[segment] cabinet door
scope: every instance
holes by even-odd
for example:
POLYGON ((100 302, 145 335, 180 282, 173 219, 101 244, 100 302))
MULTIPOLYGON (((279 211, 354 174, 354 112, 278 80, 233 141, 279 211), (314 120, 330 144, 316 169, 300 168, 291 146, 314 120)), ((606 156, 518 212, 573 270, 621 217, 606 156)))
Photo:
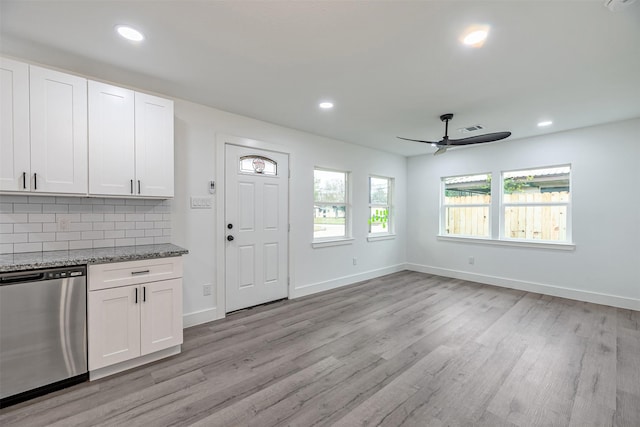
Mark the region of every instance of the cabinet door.
POLYGON ((174 197, 174 126, 173 101, 141 93, 135 93, 135 129, 136 151, 136 173, 138 182, 136 184, 136 193, 143 196, 174 197))
POLYGON ((93 81, 88 81, 89 131, 89 193, 101 195, 133 195, 135 174, 134 168, 135 164, 134 159, 135 150, 134 139, 134 91, 93 81))
POLYGON ((3 58, 0 58, 0 191, 29 191, 30 161, 29 114, 29 69, 27 64, 3 58))
POLYGON ((54 193, 86 194, 88 189, 87 178, 87 83, 86 79, 47 69, 30 66, 31 169, 32 191, 54 193))
POLYGON ((88 338, 89 370, 94 370, 140 356, 140 312, 141 302, 139 286, 128 286, 124 287, 88 292, 88 338))
POLYGON ((141 354, 147 354, 183 343, 182 308, 182 279, 172 279, 140 285, 143 289, 143 302, 141 306, 141 354))

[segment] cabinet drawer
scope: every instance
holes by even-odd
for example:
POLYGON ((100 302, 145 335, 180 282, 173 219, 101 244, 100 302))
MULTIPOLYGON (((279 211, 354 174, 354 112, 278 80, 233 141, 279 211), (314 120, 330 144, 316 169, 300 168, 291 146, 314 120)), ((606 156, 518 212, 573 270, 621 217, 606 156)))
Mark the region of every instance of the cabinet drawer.
POLYGON ((90 291, 158 281, 182 277, 182 257, 171 257, 169 258, 162 258, 104 264, 89 265, 88 277, 89 289, 90 291))

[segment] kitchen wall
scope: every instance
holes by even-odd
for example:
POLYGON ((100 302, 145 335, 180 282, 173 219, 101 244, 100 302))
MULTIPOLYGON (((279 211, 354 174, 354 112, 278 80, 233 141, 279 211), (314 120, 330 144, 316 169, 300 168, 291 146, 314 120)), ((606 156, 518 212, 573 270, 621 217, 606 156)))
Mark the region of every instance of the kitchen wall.
POLYGON ((640 118, 621 122, 553 134, 541 137, 499 142, 467 149, 452 150, 441 156, 422 156, 410 158, 408 164, 408 262, 411 269, 486 283, 631 308, 640 309, 640 195, 640 118), (441 177, 571 163, 571 184, 574 251, 565 251, 541 248, 500 246, 465 241, 457 242, 438 240, 439 193, 441 177), (470 256, 476 258, 473 266, 467 262, 470 256))
POLYGON ((216 178, 218 145, 224 143, 223 135, 252 139, 275 145, 290 153, 290 261, 291 297, 301 296, 403 269, 406 258, 406 158, 400 156, 326 138, 267 123, 181 100, 175 100, 176 169, 175 196, 172 207, 173 242, 188 249, 190 253, 184 257, 184 289, 185 325, 194 324, 223 316, 220 301, 217 301, 218 287, 225 285, 217 277, 216 263, 223 254, 217 252, 217 242, 224 237, 224 230, 216 228, 216 210, 221 202, 218 193, 211 195, 208 191, 208 182, 216 178), (313 249, 311 245, 313 233, 313 166, 318 166, 351 172, 353 227, 354 244, 313 249), (368 178, 370 174, 395 178, 395 205, 396 237, 391 240, 368 242, 368 178), (212 209, 190 209, 190 197, 212 197, 213 203, 212 209), (214 285, 213 296, 203 296, 203 285, 214 285), (353 258, 357 258, 357 265, 353 265, 353 258))
POLYGON ((0 195, 0 253, 19 253, 23 252, 93 248, 150 244, 169 243, 171 238, 171 200, 155 200, 38 196, 14 195, 0 195))

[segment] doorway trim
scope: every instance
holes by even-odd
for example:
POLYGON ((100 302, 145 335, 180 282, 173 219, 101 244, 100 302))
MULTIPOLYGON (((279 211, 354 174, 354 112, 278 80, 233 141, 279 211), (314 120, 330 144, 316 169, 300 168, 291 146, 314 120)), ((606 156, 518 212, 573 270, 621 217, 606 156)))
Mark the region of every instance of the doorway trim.
MULTIPOLYGON (((289 157, 289 172, 291 168, 291 154, 287 148, 281 145, 247 138, 223 134, 216 134, 215 190, 215 209, 216 219, 215 228, 216 284, 216 319, 226 318, 226 272, 225 229, 225 202, 226 180, 225 155, 226 145, 233 145, 282 153, 289 157)), ((288 248, 287 259, 288 295, 291 296, 293 283, 291 267, 291 234, 289 231, 287 243, 288 248)), ((290 210, 290 185, 288 185, 288 201, 287 210, 289 217, 289 224, 291 223, 290 210)))

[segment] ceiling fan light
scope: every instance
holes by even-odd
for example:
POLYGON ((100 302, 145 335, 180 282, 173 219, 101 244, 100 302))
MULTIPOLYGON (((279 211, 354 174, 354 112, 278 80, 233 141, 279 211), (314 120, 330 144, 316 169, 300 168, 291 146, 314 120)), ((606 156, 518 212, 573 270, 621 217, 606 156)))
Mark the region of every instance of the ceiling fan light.
POLYGON ((321 102, 319 105, 320 108, 323 109, 330 109, 334 107, 334 104, 331 102, 321 102))
POLYGON ((119 35, 126 39, 131 41, 138 42, 144 40, 144 35, 139 31, 131 27, 124 25, 119 25, 115 27, 119 35))
POLYGON ((469 28, 465 31, 461 37, 461 40, 463 44, 468 46, 477 48, 482 47, 488 36, 489 30, 489 26, 477 26, 477 25, 469 28))

